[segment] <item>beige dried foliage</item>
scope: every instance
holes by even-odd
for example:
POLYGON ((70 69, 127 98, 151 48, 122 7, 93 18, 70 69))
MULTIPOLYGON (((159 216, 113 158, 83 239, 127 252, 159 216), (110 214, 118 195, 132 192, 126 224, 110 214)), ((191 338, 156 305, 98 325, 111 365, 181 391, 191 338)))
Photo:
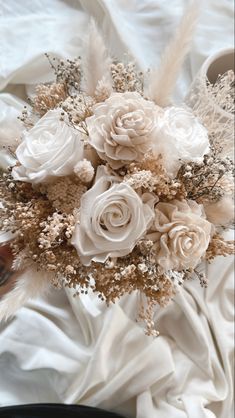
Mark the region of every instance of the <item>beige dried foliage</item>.
POLYGON ((150 74, 149 82, 147 88, 147 95, 158 105, 163 107, 169 105, 179 72, 186 56, 189 51, 196 24, 198 17, 198 7, 199 3, 197 0, 193 0, 185 11, 178 28, 174 36, 166 48, 163 54, 159 67, 150 74))
POLYGON ((216 233, 211 240, 206 253, 206 260, 210 262, 211 262, 218 256, 222 256, 227 257, 225 256, 233 255, 235 252, 234 241, 232 240, 226 241, 220 234, 216 233))
POLYGON ((32 102, 33 110, 41 116, 42 116, 48 111, 55 108, 56 107, 67 98, 67 88, 65 84, 63 83, 54 83, 50 85, 45 85, 41 84, 36 87, 36 95, 33 99, 32 102))
POLYGON ((130 164, 124 177, 124 181, 131 185, 135 190, 142 189, 147 190, 154 193, 163 200, 170 200, 177 199, 181 200, 185 198, 187 194, 184 186, 182 182, 178 179, 171 179, 168 175, 166 170, 162 164, 162 160, 160 156, 156 158, 152 155, 148 155, 143 162, 139 163, 134 163, 130 164))
POLYGON ((87 191, 87 187, 79 181, 79 179, 75 176, 62 177, 55 181, 56 182, 46 184, 42 189, 51 203, 54 209, 68 214, 73 212, 73 210, 80 207, 80 201, 83 194, 87 191))

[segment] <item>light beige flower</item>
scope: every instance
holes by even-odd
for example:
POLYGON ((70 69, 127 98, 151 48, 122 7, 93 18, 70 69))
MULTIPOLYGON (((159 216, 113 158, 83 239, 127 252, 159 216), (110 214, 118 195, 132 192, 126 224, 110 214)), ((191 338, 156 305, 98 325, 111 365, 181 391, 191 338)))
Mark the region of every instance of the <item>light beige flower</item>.
POLYGON ((140 94, 133 92, 126 92, 124 93, 113 93, 105 102, 97 104, 94 108, 94 115, 86 119, 87 126, 89 134, 89 142, 95 148, 101 159, 107 161, 111 167, 115 169, 133 161, 141 161, 145 155, 152 147, 153 131, 155 127, 156 114, 161 109, 152 102, 143 99, 140 94))
POLYGON ((161 202, 156 205, 155 210, 155 220, 152 227, 152 233, 148 235, 148 238, 155 242, 155 249, 157 253, 157 261, 164 271, 174 269, 179 270, 196 267, 208 247, 212 230, 212 224, 205 219, 202 205, 198 205, 195 201, 182 201, 174 200, 169 203, 165 203, 161 202))
POLYGON ((80 208, 79 221, 76 225, 71 243, 75 246, 83 264, 88 265, 93 261, 103 262, 109 257, 120 257, 130 253, 138 240, 144 235, 152 222, 154 218, 154 211, 153 207, 155 200, 153 196, 147 193, 140 197, 128 184, 120 183, 115 176, 108 175, 103 166, 97 169, 97 177, 94 186, 83 195, 80 208))

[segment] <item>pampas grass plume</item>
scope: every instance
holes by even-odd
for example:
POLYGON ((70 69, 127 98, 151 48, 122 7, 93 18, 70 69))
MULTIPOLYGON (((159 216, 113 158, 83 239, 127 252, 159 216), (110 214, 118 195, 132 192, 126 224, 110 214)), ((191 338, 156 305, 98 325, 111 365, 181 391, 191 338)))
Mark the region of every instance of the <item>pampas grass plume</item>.
POLYGON ((192 2, 186 10, 183 16, 177 31, 164 52, 159 67, 151 72, 149 78, 149 82, 147 88, 147 95, 158 105, 164 107, 170 104, 171 99, 171 95, 175 87, 177 78, 185 57, 189 51, 195 27, 197 22, 199 8, 198 6, 199 0, 193 0, 192 2))
POLYGON ((50 279, 47 272, 39 272, 32 268, 29 268, 18 277, 12 290, 11 290, 2 297, 0 301, 0 321, 5 320, 14 315, 16 311, 20 308, 25 305, 28 300, 33 299, 40 296, 50 289, 50 279))
POLYGON ((83 74, 83 89, 89 96, 94 96, 98 84, 102 79, 102 84, 106 87, 108 91, 112 91, 112 81, 110 68, 111 66, 111 58, 110 58, 102 37, 99 32, 95 22, 92 19, 90 26, 87 37, 84 43, 84 51, 83 74))

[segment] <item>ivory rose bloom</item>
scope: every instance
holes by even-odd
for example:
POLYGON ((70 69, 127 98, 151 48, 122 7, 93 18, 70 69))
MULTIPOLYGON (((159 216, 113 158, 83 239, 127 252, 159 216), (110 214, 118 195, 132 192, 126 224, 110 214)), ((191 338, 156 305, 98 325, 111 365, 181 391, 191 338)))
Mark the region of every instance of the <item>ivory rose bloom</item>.
POLYGON ((65 122, 60 120, 61 116, 61 112, 58 108, 47 112, 29 131, 25 131, 23 135, 23 140, 16 150, 16 155, 21 165, 14 167, 13 172, 13 177, 17 180, 33 183, 38 183, 47 181, 56 176, 64 176, 72 174, 75 164, 83 158, 83 144, 77 131, 71 127, 65 122))
POLYGON ((96 150, 100 158, 108 162, 112 168, 117 169, 124 165, 133 161, 141 161, 145 155, 152 147, 153 131, 155 126, 156 114, 160 110, 153 102, 143 99, 140 94, 133 92, 126 92, 124 93, 113 93, 105 102, 97 104, 94 108, 94 115, 86 119, 89 136, 89 142, 96 150))
POLYGON ((91 261, 103 262, 109 257, 119 257, 124 256, 130 253, 135 245, 138 239, 143 236, 154 218, 154 213, 153 206, 155 201, 151 194, 145 194, 142 198, 127 184, 118 182, 116 177, 108 175, 102 166, 98 170, 97 178, 93 187, 84 194, 81 200, 80 215, 71 242, 75 246, 83 264, 88 266, 91 261))
POLYGON ((211 223, 205 219, 202 206, 193 201, 182 201, 174 200, 169 203, 160 202, 155 207, 155 220, 152 229, 154 232, 147 236, 155 242, 155 248, 157 252, 157 261, 164 270, 174 269, 179 270, 196 267, 207 248, 209 244, 212 227, 211 223))
POLYGON ((155 133, 154 150, 156 154, 162 154, 165 167, 171 175, 175 175, 182 164, 182 162, 186 162, 192 161, 197 162, 201 162, 205 154, 209 152, 209 143, 208 134, 206 129, 193 114, 190 110, 182 107, 169 107, 158 113, 157 126, 155 133))

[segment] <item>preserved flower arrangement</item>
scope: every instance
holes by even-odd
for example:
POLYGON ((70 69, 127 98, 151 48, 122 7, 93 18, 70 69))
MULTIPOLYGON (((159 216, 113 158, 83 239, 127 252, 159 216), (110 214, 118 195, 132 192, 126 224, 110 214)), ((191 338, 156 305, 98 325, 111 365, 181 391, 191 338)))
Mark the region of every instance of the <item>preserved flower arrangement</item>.
POLYGON ((218 255, 226 256, 233 253, 233 242, 224 240, 221 234, 224 227, 230 226, 233 220, 233 164, 230 159, 221 155, 213 136, 186 105, 172 105, 170 96, 178 71, 187 52, 196 19, 195 9, 191 8, 185 14, 174 38, 166 50, 159 69, 145 74, 137 70, 135 64, 115 61, 110 58, 94 23, 92 23, 84 50, 84 57, 65 61, 48 58, 55 71, 55 83, 37 86, 30 110, 24 110, 21 118, 26 126, 21 141, 11 152, 15 155, 16 165, 1 173, 0 185, 1 213, 0 228, 8 233, 8 238, 14 258, 13 269, 22 271, 22 278, 17 281, 12 291, 3 297, 0 303, 0 318, 7 318, 30 297, 35 296, 52 284, 57 287, 71 287, 76 295, 92 290, 109 304, 134 291, 140 291, 144 301, 139 313, 140 318, 146 321, 146 333, 156 335, 152 318, 155 305, 165 306, 173 297, 184 281, 194 276, 198 277, 202 286, 207 286, 206 276, 198 267, 203 260, 211 261, 218 255))

